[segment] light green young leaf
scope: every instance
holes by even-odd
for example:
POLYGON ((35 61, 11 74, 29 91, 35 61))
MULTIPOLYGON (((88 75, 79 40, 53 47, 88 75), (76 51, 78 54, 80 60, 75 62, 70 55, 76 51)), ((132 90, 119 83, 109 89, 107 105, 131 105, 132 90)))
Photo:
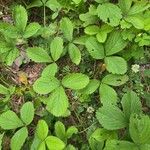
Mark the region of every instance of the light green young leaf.
POLYGON ((53 63, 45 67, 43 71, 42 72, 41 76, 44 77, 52 77, 50 76, 54 77, 58 70, 58 67, 56 63, 53 63))
POLYGON ((15 7, 13 11, 13 16, 15 24, 15 25, 19 31, 23 32, 25 29, 27 24, 28 18, 27 12, 25 8, 23 6, 19 5, 15 7))
POLYGON ((46 145, 45 141, 44 141, 40 143, 38 147, 38 150, 46 150, 46 145))
POLYGON ((4 86, 1 84, 0 85, 0 94, 4 94, 5 95, 9 94, 9 89, 4 86))
POLYGON ((104 150, 139 150, 138 146, 133 143, 126 141, 117 140, 113 139, 115 140, 107 140, 106 143, 104 150))
POLYGON ((84 30, 85 33, 89 35, 94 35, 98 33, 100 29, 99 27, 95 25, 91 25, 91 26, 86 27, 84 30))
POLYGON ((37 32, 41 27, 38 23, 30 23, 26 28, 23 36, 24 38, 28 38, 36 34, 37 32))
POLYGON ((107 103, 112 104, 116 104, 117 103, 117 99, 118 99, 116 91, 111 87, 106 84, 101 83, 99 90, 100 96, 100 100, 102 104, 109 104, 107 103))
POLYGON ((63 88, 64 87, 59 86, 61 87, 56 88, 51 94, 49 97, 49 100, 47 104, 47 107, 46 107, 49 112, 53 114, 53 115, 57 117, 62 116, 64 115, 67 110, 69 104, 68 102, 68 98, 63 88))
POLYGON ((27 7, 28 9, 31 8, 35 7, 39 7, 43 6, 43 4, 41 0, 35 0, 31 2, 27 7))
POLYGON ((122 18, 122 14, 121 10, 117 5, 110 3, 102 3, 104 4, 99 4, 98 8, 97 9, 97 13, 99 18, 104 22, 112 26, 116 26, 119 25, 120 19, 122 18))
POLYGON ((34 91, 38 93, 39 94, 47 94, 51 92, 59 86, 60 84, 59 80, 52 76, 51 77, 43 76, 45 77, 41 77, 37 79, 33 85, 33 87, 34 91))
POLYGON ((142 105, 139 98, 136 93, 131 90, 129 91, 125 94, 123 95, 121 103, 122 103, 123 111, 125 114, 127 119, 129 120, 131 114, 133 113, 140 114, 142 111, 142 105))
POLYGON ((25 141, 28 136, 28 131, 26 127, 22 127, 24 128, 19 129, 13 136, 11 140, 10 146, 11 148, 11 150, 21 150, 22 147, 25 142, 25 141))
POLYGON ((46 143, 49 150, 63 150, 65 147, 65 143, 58 138, 54 136, 48 136, 46 139, 46 143))
POLYGON ((63 141, 67 140, 66 139, 66 134, 65 127, 63 123, 59 121, 58 120, 55 124, 55 132, 56 136, 62 140, 63 141))
POLYGON ((106 41, 107 37, 107 33, 103 32, 100 31, 96 36, 96 37, 98 41, 98 42, 103 43, 106 41))
POLYGON ((66 132, 66 135, 68 139, 71 138, 73 134, 77 134, 78 133, 78 129, 74 126, 72 126, 68 128, 66 132))
POLYGON ((43 139, 44 141, 47 136, 49 131, 48 126, 46 122, 47 121, 41 120, 39 120, 36 128, 36 132, 39 139, 43 141, 43 139))
POLYGON ((99 43, 95 37, 91 37, 87 39, 85 45, 87 49, 87 50, 91 56, 95 59, 103 59, 104 57, 104 49, 103 45, 99 43))
POLYGON ((73 74, 69 74, 65 76, 62 80, 62 84, 64 87, 76 90, 82 89, 86 87, 88 85, 89 81, 89 77, 87 75, 80 73, 71 73, 73 74))
POLYGON ((96 91, 100 84, 100 81, 95 79, 91 79, 93 80, 90 80, 89 84, 83 89, 80 91, 82 94, 88 95, 94 93, 96 91))
POLYGON ((55 37, 52 41, 50 47, 50 49, 51 55, 54 61, 57 61, 60 57, 63 51, 63 39, 60 37, 55 37))
POLYGON ((111 32, 105 44, 105 48, 106 56, 109 56, 118 52, 124 49, 127 44, 127 42, 123 40, 121 33, 118 31, 113 31, 115 32, 111 32))
POLYGON ((119 86, 124 84, 128 81, 129 77, 126 75, 119 75, 113 74, 109 74, 105 76, 102 80, 103 83, 113 86, 119 86))
POLYGON ((77 5, 83 0, 71 0, 77 5))
POLYGON ((81 53, 78 47, 72 43, 70 43, 69 46, 68 52, 71 60, 73 60, 71 61, 77 65, 79 65, 79 64, 81 60, 81 53))
POLYGON ((112 56, 110 57, 106 57, 104 60, 106 65, 106 69, 111 73, 116 74, 125 74, 127 70, 127 62, 121 57, 116 56, 112 56))
POLYGON ((32 121, 34 117, 34 107, 32 102, 26 102, 22 107, 20 111, 20 115, 23 122, 27 125, 29 125, 32 121))
POLYGON ((65 18, 62 19, 60 23, 60 27, 63 33, 65 38, 69 41, 72 41, 73 37, 73 24, 70 19, 65 17, 65 18))
POLYGON ((24 125, 23 123, 13 111, 9 110, 5 112, 0 115, 0 124, 1 128, 5 129, 6 130, 15 129, 20 127, 24 125))
POLYGON ((123 128, 127 126, 127 124, 125 116, 121 110, 116 106, 110 104, 106 104, 108 105, 105 105, 98 109, 97 114, 96 112, 96 116, 98 120, 102 126, 103 127, 108 130, 115 130, 123 128))
POLYGON ((130 118, 129 129, 130 135, 132 139, 137 145, 148 144, 150 143, 150 120, 149 116, 145 115, 141 115, 133 114, 130 118))
POLYGON ((47 50, 42 49, 44 48, 38 47, 32 47, 27 49, 27 54, 29 58, 33 61, 41 63, 52 62, 52 59, 51 58, 46 51, 47 50))

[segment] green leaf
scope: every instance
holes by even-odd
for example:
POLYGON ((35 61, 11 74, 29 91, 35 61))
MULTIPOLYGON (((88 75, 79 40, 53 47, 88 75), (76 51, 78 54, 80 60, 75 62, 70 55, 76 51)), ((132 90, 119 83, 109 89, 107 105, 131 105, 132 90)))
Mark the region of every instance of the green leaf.
POLYGON ((73 134, 77 134, 78 133, 78 129, 74 126, 72 126, 68 128, 66 132, 66 135, 68 139, 71 138, 73 134))
POLYGON ((41 27, 38 23, 30 23, 26 28, 23 36, 24 38, 28 38, 36 34, 41 27))
POLYGON ((41 120, 39 120, 36 128, 36 132, 39 139, 43 141, 43 139, 44 141, 47 136, 49 131, 48 126, 46 122, 47 121, 41 120))
POLYGON ((44 140, 43 143, 42 141, 38 147, 38 150, 46 150, 46 144, 44 140))
POLYGON ((129 79, 127 75, 119 75, 113 74, 109 74, 105 76, 102 80, 103 83, 113 86, 119 86, 125 84, 129 79))
POLYGON ((100 100, 102 104, 109 104, 107 103, 112 104, 116 104, 117 103, 117 99, 118 99, 116 91, 111 87, 106 84, 103 84, 103 82, 100 86, 99 90, 100 96, 100 100))
POLYGON ((31 47, 33 48, 28 48, 27 50, 27 54, 29 58, 33 61, 41 63, 52 62, 52 60, 48 54, 43 48, 39 47, 31 47))
POLYGON ((99 86, 100 85, 100 81, 95 79, 91 79, 93 80, 90 80, 89 84, 83 89, 80 91, 82 94, 88 95, 94 93, 99 86))
POLYGON ((123 40, 121 33, 119 31, 115 31, 111 33, 110 34, 105 44, 105 48, 106 56, 109 56, 114 54, 124 49, 127 44, 127 42, 123 40))
POLYGON ((99 18, 104 22, 112 26, 116 26, 119 25, 120 20, 122 17, 121 9, 116 5, 111 3, 102 3, 104 4, 99 4, 97 8, 97 13, 99 18))
POLYGON ((104 49, 103 45, 99 43, 95 37, 91 37, 87 39, 85 45, 87 49, 87 50, 91 56, 95 59, 103 59, 104 57, 104 49))
POLYGON ((89 35, 94 35, 98 33, 100 29, 99 27, 95 25, 91 25, 91 26, 86 27, 84 30, 85 33, 89 35))
POLYGON ((98 42, 103 43, 106 41, 107 37, 107 33, 105 32, 99 32, 96 36, 96 37, 98 41, 98 42))
POLYGON ((30 8, 36 7, 40 7, 44 5, 43 4, 41 0, 34 0, 27 6, 28 10, 30 8))
POLYGON ((20 150, 25 142, 25 141, 28 136, 28 131, 26 127, 24 127, 22 128, 15 133, 12 138, 11 141, 10 145, 11 149, 12 150, 20 150))
POLYGON ((142 105, 139 98, 136 93, 131 90, 127 92, 127 93, 123 95, 121 103, 122 103, 123 111, 126 116, 127 119, 129 120, 131 114, 133 113, 140 114, 142 111, 142 105))
POLYGON ((44 5, 47 7, 51 9, 51 10, 55 12, 60 10, 61 9, 61 5, 59 4, 57 0, 47 0, 46 4, 44 5))
POLYGON ((2 150, 2 145, 4 133, 0 134, 0 150, 2 150))
POLYGON ((77 5, 83 0, 71 0, 77 5))
POLYGON ((57 61, 60 57, 63 51, 63 39, 60 37, 55 37, 52 41, 50 47, 50 49, 51 55, 54 61, 57 61))
POLYGON ((126 141, 112 140, 107 140, 106 143, 104 150, 139 150, 138 146, 137 146, 133 143, 126 141))
POLYGON ((80 65, 79 64, 81 60, 81 53, 78 47, 72 43, 70 43, 69 46, 68 52, 72 62, 76 64, 76 65, 80 65))
POLYGON ((65 147, 65 143, 58 138, 54 136, 48 136, 46 139, 46 143, 49 150, 63 150, 65 147))
POLYGON ((47 104, 47 110, 55 116, 60 117, 58 116, 63 116, 67 110, 69 104, 68 103, 68 98, 63 88, 64 87, 59 86, 61 87, 56 88, 51 94, 49 97, 49 100, 47 104))
POLYGON ((10 110, 9 110, 5 112, 0 115, 0 124, 1 128, 5 129, 6 130, 15 129, 20 127, 24 125, 22 122, 14 112, 10 110))
POLYGON ((127 71, 127 62, 121 57, 116 56, 112 56, 110 57, 106 57, 104 60, 106 65, 106 69, 111 73, 116 74, 125 74, 127 71))
POLYGON ((60 84, 59 80, 54 77, 50 76, 52 77, 43 76, 45 77, 41 77, 37 79, 33 85, 33 87, 34 91, 38 93, 39 94, 47 94, 51 92, 59 86, 60 84))
POLYGON ((141 115, 133 114, 133 116, 132 114, 130 118, 129 129, 130 135, 132 139, 135 143, 139 145, 144 144, 149 144, 150 142, 150 120, 149 116, 145 115, 141 115))
POLYGON ((1 84, 0 85, 0 94, 4 94, 5 95, 9 94, 9 89, 4 86, 1 84))
POLYGON ((132 24, 135 28, 139 29, 143 29, 144 27, 144 22, 143 18, 136 16, 127 16, 125 19, 126 21, 132 24))
POLYGON ((15 24, 15 25, 19 31, 23 32, 25 30, 27 23, 28 19, 27 12, 25 8, 23 6, 19 5, 20 6, 16 6, 13 11, 13 16, 15 24))
POLYGON ((65 38, 69 41, 72 41, 73 37, 73 24, 70 19, 65 17, 65 18, 62 19, 60 23, 60 27, 63 33, 65 38))
POLYGON ((89 77, 87 75, 80 73, 71 73, 73 74, 69 74, 65 76, 62 80, 62 84, 64 87, 76 90, 82 89, 86 87, 88 85, 89 81, 89 77))
POLYGON ((124 14, 127 14, 129 10, 130 9, 132 4, 132 0, 119 0, 119 6, 124 14))
POLYGON ((21 118, 23 122, 27 125, 29 125, 32 121, 34 117, 34 107, 32 102, 26 102, 22 107, 20 111, 21 118))
POLYGON ((52 76, 53 77, 54 77, 58 70, 58 67, 56 63, 52 63, 52 64, 46 66, 42 72, 41 76, 46 78, 47 76, 48 78, 52 76))
POLYGON ((121 110, 116 106, 110 104, 106 104, 108 105, 105 105, 98 109, 97 114, 96 112, 96 116, 98 120, 102 126, 103 127, 108 130, 115 130, 123 128, 127 126, 127 124, 125 116, 121 110))
POLYGON ((66 134, 65 127, 63 123, 59 121, 58 120, 55 124, 55 132, 56 136, 62 140, 63 141, 67 140, 66 139, 66 134))
POLYGON ((6 64, 9 66, 11 66, 15 60, 19 55, 19 50, 16 48, 15 48, 11 50, 7 55, 5 59, 6 64))

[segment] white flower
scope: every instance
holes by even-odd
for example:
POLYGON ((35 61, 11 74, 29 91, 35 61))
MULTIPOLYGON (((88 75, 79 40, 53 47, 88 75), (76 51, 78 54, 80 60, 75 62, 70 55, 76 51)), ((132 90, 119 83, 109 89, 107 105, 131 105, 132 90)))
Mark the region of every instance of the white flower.
POLYGON ((139 72, 140 68, 141 67, 137 64, 132 65, 132 68, 131 68, 134 73, 135 73, 139 72))
POLYGON ((88 113, 93 113, 95 111, 93 107, 88 107, 87 110, 88 113))

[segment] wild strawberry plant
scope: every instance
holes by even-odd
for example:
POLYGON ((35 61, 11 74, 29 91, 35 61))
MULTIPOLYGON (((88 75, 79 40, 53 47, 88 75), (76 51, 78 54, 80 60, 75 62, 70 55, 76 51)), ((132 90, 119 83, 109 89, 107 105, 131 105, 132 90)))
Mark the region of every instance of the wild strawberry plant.
POLYGON ((0 59, 1 63, 0 90, 0 109, 1 107, 0 122, 1 132, 0 137, 1 149, 7 149, 18 150, 22 149, 41 150, 73 150, 77 149, 82 150, 86 149, 97 150, 150 150, 150 120, 149 116, 150 100, 150 92, 149 88, 150 78, 150 72, 149 68, 150 54, 149 50, 150 42, 150 4, 148 0, 92 0, 33 0, 29 1, 18 2, 11 6, 11 21, 7 21, 3 19, 3 11, 0 26, 0 59), (35 69, 35 74, 30 75, 29 71, 34 65, 43 66, 35 69), (31 78, 34 78, 31 82, 31 78))

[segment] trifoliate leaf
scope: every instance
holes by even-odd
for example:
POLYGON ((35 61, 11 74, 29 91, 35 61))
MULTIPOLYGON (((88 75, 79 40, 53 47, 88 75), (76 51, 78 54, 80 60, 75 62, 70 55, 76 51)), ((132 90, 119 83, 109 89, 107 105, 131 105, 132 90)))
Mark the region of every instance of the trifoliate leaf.
POLYGON ((121 33, 119 31, 115 31, 111 33, 110 34, 105 44, 105 51, 107 56, 109 56, 118 52, 124 49, 127 44, 127 42, 123 40, 121 33))
POLYGON ((65 76, 62 80, 62 84, 64 87, 76 90, 82 89, 86 87, 88 85, 89 81, 89 77, 87 75, 80 73, 71 73, 73 74, 69 74, 65 76))
POLYGON ((106 65, 106 69, 110 72, 114 74, 122 74, 126 73, 127 69, 127 62, 121 57, 116 56, 112 56, 110 57, 106 57, 104 60, 106 65))
POLYGON ((150 120, 149 116, 145 115, 141 115, 133 114, 130 118, 129 129, 130 135, 132 139, 137 145, 148 144, 150 143, 150 120))
POLYGON ((58 67, 56 63, 53 63, 45 67, 43 71, 42 72, 41 76, 44 77, 48 77, 48 78, 52 76, 53 77, 54 77, 58 70, 58 67))
POLYGON ((15 25, 19 31, 23 32, 25 30, 27 23, 28 18, 26 9, 22 6, 20 5, 18 6, 16 6, 13 11, 13 16, 15 24, 15 25))
POLYGON ((71 44, 70 42, 68 51, 71 61, 77 65, 79 65, 79 64, 81 60, 81 53, 78 47, 72 43, 71 44))
POLYGON ((60 117, 58 116, 63 116, 67 110, 69 104, 68 103, 68 98, 63 88, 64 87, 59 87, 57 88, 53 91, 49 97, 49 100, 47 104, 47 110, 55 116, 60 117))
POLYGON ((113 86, 119 86, 125 84, 128 80, 129 79, 127 75, 121 75, 109 74, 105 76, 102 80, 103 83, 113 86))
POLYGON ((63 51, 63 39, 59 37, 55 37, 52 41, 50 47, 50 49, 51 55, 54 61, 57 61, 60 57, 63 51))
POLYGON ((52 76, 51 77, 47 77, 43 76, 45 77, 41 77, 37 79, 33 85, 33 87, 34 91, 38 93, 39 94, 47 94, 51 92, 59 86, 60 84, 59 80, 52 76))
POLYGON ((24 127, 22 128, 15 133, 12 138, 11 141, 10 145, 11 149, 12 150, 20 150, 25 142, 25 141, 28 136, 28 131, 26 127, 24 127))
POLYGON ((69 41, 72 41, 73 37, 73 24, 69 18, 63 18, 60 23, 60 27, 63 33, 65 38, 69 41))
POLYGON ((98 33, 100 29, 99 27, 95 25, 91 25, 91 26, 86 27, 84 31, 86 34, 90 35, 94 35, 98 33))
POLYGON ((24 38, 28 38, 36 34, 37 32, 41 27, 38 23, 30 23, 26 28, 23 36, 24 38))
POLYGON ((27 125, 29 125, 32 121, 34 117, 34 107, 32 102, 26 102, 22 107, 20 111, 20 115, 23 122, 27 125))
POLYGON ((111 87, 106 84, 103 84, 103 82, 100 86, 99 90, 100 96, 100 100, 102 104, 108 104, 106 103, 112 104, 116 104, 118 97, 117 99, 117 94, 115 90, 111 87))
POLYGON ((102 126, 103 127, 108 130, 115 130, 123 128, 127 126, 127 124, 125 116, 121 110, 116 106, 110 104, 106 104, 108 105, 105 105, 98 109, 97 114, 96 112, 96 116, 98 120, 102 126))
POLYGON ((103 45, 98 42, 96 38, 92 37, 91 37, 87 39, 85 44, 87 49, 87 50, 91 56, 95 59, 103 59, 104 57, 104 49, 103 45))
POLYGON ((54 136, 48 136, 45 141, 46 141, 46 144, 49 150, 63 150, 65 147, 65 143, 58 138, 54 136))
POLYGON ((48 62, 52 62, 52 59, 51 58, 46 51, 47 50, 42 49, 44 48, 38 47, 31 47, 33 48, 28 48, 27 50, 27 54, 29 58, 33 61, 41 63, 48 62))
POLYGON ((121 103, 122 103, 123 111, 125 114, 127 119, 129 120, 131 114, 133 113, 140 114, 142 111, 142 106, 139 98, 136 93, 130 90, 131 91, 129 91, 125 94, 123 95, 121 103))
POLYGON ((47 123, 43 120, 39 120, 36 128, 36 132, 39 139, 43 141, 43 139, 44 141, 46 137, 47 137, 49 129, 48 130, 48 126, 47 123))
POLYGON ((106 23, 112 26, 116 26, 119 25, 120 20, 122 17, 121 9, 116 5, 111 3, 102 3, 104 4, 99 4, 98 8, 97 9, 97 13, 100 19, 106 23))
POLYGON ((0 115, 0 124, 1 128, 5 129, 6 130, 15 129, 20 127, 24 125, 23 123, 13 111, 9 110, 5 112, 0 115))

